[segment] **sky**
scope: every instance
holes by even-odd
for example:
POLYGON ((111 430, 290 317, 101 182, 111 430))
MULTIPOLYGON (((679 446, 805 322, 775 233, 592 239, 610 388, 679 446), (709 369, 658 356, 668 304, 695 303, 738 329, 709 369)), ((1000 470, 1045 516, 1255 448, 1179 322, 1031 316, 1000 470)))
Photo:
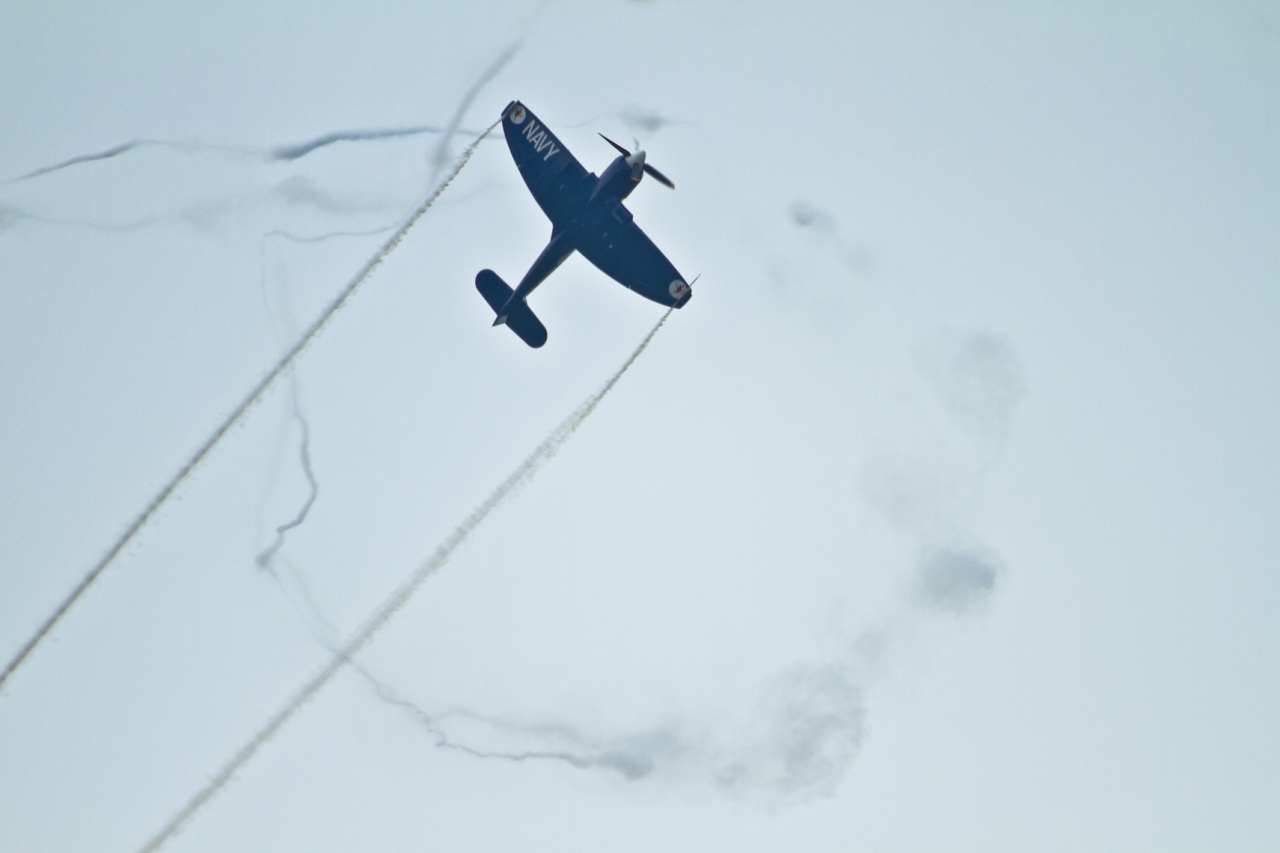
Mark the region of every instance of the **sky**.
MULTIPOLYGON (((10 658, 409 215, 510 100, 524 101, 592 172, 615 156, 597 133, 640 144, 677 190, 644 180, 626 204, 694 290, 561 449, 478 524, 444 566, 164 846, 164 850, 763 850, 876 851, 1274 850, 1280 843, 1280 356, 1280 16, 1270 4, 650 3, 3 3, 0 12, 0 594, 0 660, 10 658)), ((573 256, 528 299, 550 336, 536 352, 499 327, 472 282, 482 267, 517 282, 550 235, 499 134, 483 141, 447 189, 260 402, 252 406, 0 689, 0 849, 18 851, 141 850, 554 430, 622 366, 665 312, 573 256)))

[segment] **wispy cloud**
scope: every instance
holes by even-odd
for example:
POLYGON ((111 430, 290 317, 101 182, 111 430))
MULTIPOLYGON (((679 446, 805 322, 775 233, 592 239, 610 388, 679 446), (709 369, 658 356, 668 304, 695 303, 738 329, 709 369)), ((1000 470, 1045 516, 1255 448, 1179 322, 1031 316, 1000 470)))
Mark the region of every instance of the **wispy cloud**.
POLYGON ((945 330, 936 333, 917 348, 915 359, 917 368, 948 414, 982 446, 988 456, 998 455, 1007 442, 1016 410, 1028 392, 1027 378, 1017 353, 1006 337, 987 331, 961 332, 945 330))
POLYGON ((994 591, 1002 567, 999 558, 987 548, 973 547, 965 549, 948 547, 926 550, 918 566, 917 591, 919 600, 927 607, 957 615, 961 615, 972 612, 986 603, 994 591))

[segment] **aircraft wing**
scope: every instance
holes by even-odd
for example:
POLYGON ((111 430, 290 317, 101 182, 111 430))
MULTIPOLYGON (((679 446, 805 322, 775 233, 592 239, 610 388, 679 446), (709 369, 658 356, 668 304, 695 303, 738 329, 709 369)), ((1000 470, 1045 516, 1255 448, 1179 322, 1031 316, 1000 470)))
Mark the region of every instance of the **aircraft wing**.
POLYGON ((503 116, 503 129, 513 158, 532 195, 557 230, 569 223, 588 202, 595 179, 527 107, 517 101, 509 106, 503 116))
POLYGON ((660 304, 681 307, 691 294, 689 286, 661 251, 634 222, 629 211, 620 203, 616 204, 602 223, 597 220, 589 224, 580 231, 573 245, 588 260, 606 274, 623 285, 660 304))

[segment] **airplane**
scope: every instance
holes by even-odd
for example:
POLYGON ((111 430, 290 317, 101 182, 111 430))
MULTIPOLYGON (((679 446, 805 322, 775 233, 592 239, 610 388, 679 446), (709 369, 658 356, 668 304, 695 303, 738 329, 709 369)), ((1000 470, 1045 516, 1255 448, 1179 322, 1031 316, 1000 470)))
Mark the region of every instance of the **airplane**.
POLYGON ((632 152, 601 134, 602 138, 620 152, 600 176, 587 171, 550 130, 522 103, 513 100, 502 112, 502 124, 511 154, 528 188, 553 225, 551 239, 514 290, 490 269, 480 270, 475 279, 476 287, 495 313, 494 326, 505 325, 533 349, 545 345, 548 332, 526 303, 528 295, 574 252, 578 252, 613 280, 659 304, 681 309, 691 298, 691 287, 633 220, 632 215, 622 203, 646 173, 673 190, 675 184, 646 161, 643 149, 632 152))

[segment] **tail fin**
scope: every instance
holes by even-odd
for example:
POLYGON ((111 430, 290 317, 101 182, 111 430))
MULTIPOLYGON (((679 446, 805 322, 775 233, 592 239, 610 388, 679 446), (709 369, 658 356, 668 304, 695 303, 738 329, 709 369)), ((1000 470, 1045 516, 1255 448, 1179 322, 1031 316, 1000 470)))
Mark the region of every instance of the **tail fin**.
POLYGON ((544 345, 547 339, 547 330, 523 300, 516 300, 514 304, 508 304, 514 291, 492 270, 485 269, 478 273, 475 280, 477 289, 498 316, 495 325, 505 324, 530 347, 538 348, 544 345))

